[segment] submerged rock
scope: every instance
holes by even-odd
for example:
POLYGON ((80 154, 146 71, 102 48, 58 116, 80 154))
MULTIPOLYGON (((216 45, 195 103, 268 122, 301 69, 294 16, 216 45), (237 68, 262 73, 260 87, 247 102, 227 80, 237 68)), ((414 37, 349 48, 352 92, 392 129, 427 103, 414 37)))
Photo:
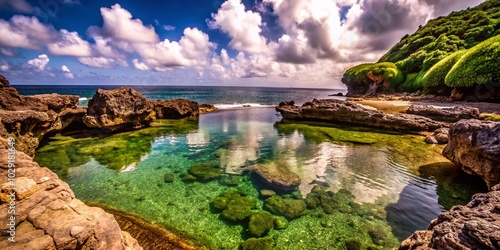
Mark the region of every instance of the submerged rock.
POLYGON ((256 207, 256 201, 250 197, 246 197, 246 193, 241 190, 230 190, 225 192, 214 198, 211 204, 214 208, 222 213, 222 217, 228 220, 235 221, 240 221, 246 219, 252 215, 252 209, 256 207))
POLYGON ((192 164, 189 170, 189 173, 197 178, 197 180, 204 181, 208 181, 212 180, 217 179, 222 176, 222 171, 220 168, 218 163, 212 163, 208 162, 210 163, 196 163, 192 164))
POLYGON ((248 168, 253 172, 256 173, 262 180, 272 188, 278 191, 290 191, 296 189, 300 185, 301 181, 300 177, 291 171, 287 166, 280 163, 271 163, 269 164, 264 164, 254 165, 248 168))
POLYGON ((438 121, 447 122, 456 122, 462 119, 479 119, 480 116, 479 109, 465 106, 457 106, 449 108, 438 108, 434 106, 426 105, 413 105, 405 112, 408 114, 412 114, 427 117, 434 120, 438 121))
POLYGON ((289 120, 314 121, 318 121, 334 123, 346 123, 356 125, 366 126, 385 129, 407 131, 415 132, 420 131, 433 131, 439 128, 448 126, 447 124, 424 117, 410 114, 388 114, 378 110, 367 109, 361 105, 349 101, 333 100, 318 100, 314 99, 312 102, 308 102, 301 106, 286 105, 288 103, 282 103, 283 105, 276 107, 276 110, 281 113, 284 119, 289 120))
POLYGON ((402 242, 399 249, 403 250, 412 249, 500 249, 500 184, 493 187, 491 192, 483 194, 476 194, 466 206, 455 206, 448 212, 444 212, 439 215, 437 219, 433 220, 427 230, 418 231, 402 242))
POLYGON ((260 211, 255 213, 250 216, 249 225, 249 233, 255 236, 260 237, 265 234, 274 227, 274 219, 272 215, 268 212, 264 211, 260 211))
POLYGON ((176 119, 192 117, 199 117, 199 108, 198 103, 193 101, 182 99, 175 99, 173 100, 164 100, 152 101, 153 106, 156 113, 156 118, 161 119, 176 119))
MULTIPOLYGON (((127 233, 122 231, 113 216, 98 208, 88 206, 76 198, 74 194, 67 184, 59 179, 57 175, 47 168, 42 168, 27 155, 19 151, 16 154, 16 183, 17 187, 16 194, 16 214, 15 218, 16 232, 16 242, 7 241, 9 226, 7 222, 11 216, 7 213, 0 213, 0 220, 4 222, 0 227, 2 234, 0 238, 0 249, 142 249, 134 238, 127 233)), ((0 157, 0 185, 2 189, 0 193, 4 194, 10 191, 10 183, 7 178, 7 172, 8 166, 7 157, 0 157)), ((1 196, 0 208, 3 211, 7 211, 10 201, 9 197, 1 196)), ((6 140, 0 137, 0 155, 7 155, 6 140)))
POLYGON ((272 250, 274 249, 273 245, 274 245, 272 238, 250 238, 240 244, 240 246, 241 250, 272 250))
POLYGON ((153 108, 153 104, 140 93, 128 87, 123 87, 118 89, 108 90, 98 89, 88 104, 87 114, 83 117, 83 121, 88 127, 95 128, 106 128, 115 131, 125 130, 133 128, 138 128, 148 126, 157 119, 153 108))
POLYGON ((298 218, 305 212, 307 207, 306 203, 302 200, 296 200, 284 199, 277 195, 266 199, 265 202, 265 208, 273 214, 285 216, 286 218, 290 220, 298 218))
POLYGON ((462 168, 466 173, 480 176, 484 179, 489 189, 500 182, 500 123, 475 120, 462 120, 451 127, 449 133, 449 142, 443 151, 443 155, 451 161, 462 168))

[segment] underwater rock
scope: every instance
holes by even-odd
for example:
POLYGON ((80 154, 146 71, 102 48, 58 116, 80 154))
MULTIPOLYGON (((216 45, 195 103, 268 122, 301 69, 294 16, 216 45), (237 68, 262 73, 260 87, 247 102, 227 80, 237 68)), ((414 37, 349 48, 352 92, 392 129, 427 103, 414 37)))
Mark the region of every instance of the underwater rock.
POLYGON ((189 173, 197 178, 197 180, 202 181, 208 181, 212 180, 217 179, 222 176, 222 171, 220 168, 218 163, 193 163, 189 169, 189 173))
POLYGON ((83 121, 88 127, 95 128, 105 128, 114 131, 118 131, 130 129, 141 128, 149 125, 156 120, 156 115, 153 108, 153 104, 140 93, 128 87, 123 87, 118 89, 108 90, 98 89, 88 104, 87 114, 83 117, 83 121))
POLYGON ((266 198, 271 197, 277 194, 276 193, 276 192, 272 190, 264 189, 260 191, 261 196, 266 198))
POLYGON ((288 220, 284 219, 286 218, 277 217, 275 218, 274 219, 274 229, 279 230, 285 229, 288 228, 288 220))
POLYGON ((232 175, 224 175, 219 179, 219 183, 222 185, 229 186, 238 186, 241 180, 241 178, 240 176, 232 175))
POLYGON ((240 246, 241 250, 272 250, 275 248, 273 247, 274 243, 271 238, 250 238, 240 244, 240 246))
POLYGON ((267 184, 272 188, 278 191, 290 191, 296 189, 300 185, 301 181, 300 177, 291 171, 290 171, 288 167, 280 163, 273 162, 269 164, 262 164, 250 166, 248 169, 255 173, 267 184))
POLYGON ((266 199, 265 202, 265 208, 273 214, 285 216, 287 219, 291 220, 300 217, 305 211, 307 207, 306 203, 302 200, 294 200, 284 199, 277 195, 266 199))
MULTIPOLYGON (((42 168, 27 155, 19 151, 16 154, 16 184, 19 180, 19 188, 16 192, 16 214, 15 218, 16 232, 16 242, 7 241, 9 226, 7 222, 11 216, 7 213, 0 213, 0 221, 6 221, 0 227, 2 234, 0 238, 0 249, 128 249, 142 249, 134 238, 127 233, 122 231, 113 216, 96 207, 90 207, 77 199, 67 183, 60 180, 57 175, 47 168, 42 168)), ((10 192, 10 185, 7 178, 8 162, 7 157, 0 157, 0 184, 3 188, 1 193, 10 192)), ((0 137, 0 155, 7 155, 6 139, 0 137)), ((0 202, 0 211, 7 211, 9 203, 0 202)))
POLYGON ((168 183, 172 183, 174 181, 175 177, 176 176, 172 173, 170 172, 166 172, 168 173, 165 173, 164 178, 164 182, 168 183))
POLYGON ((274 227, 274 221, 273 216, 268 212, 264 211, 260 211, 255 213, 254 213, 250 216, 249 225, 249 233, 253 235, 259 237, 265 234, 274 227))
POLYGON ((492 186, 492 191, 488 193, 478 194, 474 195, 471 201, 465 206, 456 206, 450 209, 450 211, 441 213, 437 219, 433 220, 427 230, 418 231, 402 242, 399 249, 403 250, 412 249, 498 249, 500 240, 500 185, 492 186))
POLYGON ((405 112, 408 114, 412 114, 427 117, 431 119, 436 121, 447 122, 456 122, 462 119, 479 119, 480 116, 479 109, 465 106, 456 106, 449 108, 436 108, 435 106, 427 105, 411 105, 409 109, 405 112))
POLYGON ((156 119, 176 119, 192 117, 199 117, 199 108, 198 103, 193 101, 182 99, 175 99, 173 100, 162 100, 152 101, 153 106, 156 113, 156 119))
POLYGON ((480 176, 484 179, 489 189, 500 182, 500 123, 475 120, 462 120, 452 126, 449 132, 449 142, 443 151, 443 155, 452 162, 462 168, 466 173, 480 176))
POLYGON ((276 110, 281 113, 284 119, 289 120, 312 121, 318 121, 334 123, 344 123, 393 130, 407 131, 411 132, 428 131, 433 131, 439 128, 448 126, 448 124, 438 122, 428 118, 420 116, 408 114, 390 114, 377 110, 371 110, 353 102, 337 100, 318 100, 314 99, 312 102, 308 102, 301 106, 285 105, 277 106, 276 110))
POLYGON ((225 192, 214 198, 212 202, 212 206, 216 209, 222 212, 222 217, 229 220, 234 221, 240 221, 246 219, 252 215, 252 209, 256 207, 256 202, 254 199, 247 197, 245 192, 241 190, 230 190, 225 192))

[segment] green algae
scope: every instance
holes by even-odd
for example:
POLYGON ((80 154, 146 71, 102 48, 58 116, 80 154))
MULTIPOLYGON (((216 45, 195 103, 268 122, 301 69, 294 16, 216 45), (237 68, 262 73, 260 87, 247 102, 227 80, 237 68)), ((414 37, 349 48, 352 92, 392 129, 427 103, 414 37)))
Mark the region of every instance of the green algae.
POLYGON ((265 208, 274 214, 279 215, 285 216, 286 218, 290 220, 298 218, 305 212, 307 207, 306 203, 302 200, 298 200, 284 199, 277 195, 265 199, 265 208))
POLYGON ((202 181, 208 181, 220 178, 222 175, 222 171, 219 166, 219 162, 206 162, 202 163, 193 163, 189 169, 189 173, 194 176, 195 176, 197 180, 202 181))
POLYGON ((241 243, 240 248, 243 250, 270 250, 274 249, 273 244, 273 240, 269 238, 251 238, 241 243))
POLYGON ((273 216, 269 213, 265 211, 254 212, 250 217, 248 231, 254 236, 260 237, 265 234, 274 227, 274 221, 273 216))

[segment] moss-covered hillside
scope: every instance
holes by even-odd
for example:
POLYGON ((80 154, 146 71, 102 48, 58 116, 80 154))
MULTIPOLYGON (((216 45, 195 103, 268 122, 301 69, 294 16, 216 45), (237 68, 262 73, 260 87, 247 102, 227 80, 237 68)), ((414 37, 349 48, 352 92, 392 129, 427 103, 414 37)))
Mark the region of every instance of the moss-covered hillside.
POLYGON ((452 13, 446 17, 442 17, 429 21, 425 26, 421 26, 413 35, 406 35, 376 63, 360 65, 348 70, 344 75, 343 81, 352 93, 363 92, 359 87, 364 83, 373 84, 373 74, 380 76, 391 76, 383 80, 391 84, 380 85, 378 90, 415 91, 419 90, 429 93, 436 93, 449 94, 453 88, 460 88, 473 87, 500 81, 500 73, 498 69, 500 65, 500 0, 488 0, 477 7, 452 13), (358 74, 361 66, 364 72, 371 72, 371 77, 366 74, 358 74), (385 65, 385 70, 381 70, 381 65, 385 65), (387 63, 392 63, 396 68, 392 67, 387 63))

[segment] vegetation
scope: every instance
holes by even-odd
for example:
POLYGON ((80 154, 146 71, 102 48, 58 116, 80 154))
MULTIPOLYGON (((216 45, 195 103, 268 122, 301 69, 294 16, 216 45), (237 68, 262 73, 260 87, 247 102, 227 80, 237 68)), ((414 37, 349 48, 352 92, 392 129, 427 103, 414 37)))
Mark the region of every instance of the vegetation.
POLYGON ((305 211, 307 207, 306 203, 302 200, 298 200, 284 199, 277 195, 265 199, 265 206, 267 210, 274 214, 279 215, 285 216, 287 219, 291 220, 300 217, 305 211))
POLYGON ((344 83, 352 85, 367 77, 366 72, 378 68, 377 74, 382 76, 391 82, 391 87, 401 91, 431 91, 442 88, 470 87, 500 81, 500 73, 495 67, 500 64, 500 0, 488 0, 474 8, 453 12, 447 16, 437 18, 428 22, 425 26, 421 26, 414 34, 405 36, 375 64, 363 64, 348 70, 345 75, 351 77, 347 82, 343 79, 344 83), (396 65, 395 69, 389 65, 396 65))

